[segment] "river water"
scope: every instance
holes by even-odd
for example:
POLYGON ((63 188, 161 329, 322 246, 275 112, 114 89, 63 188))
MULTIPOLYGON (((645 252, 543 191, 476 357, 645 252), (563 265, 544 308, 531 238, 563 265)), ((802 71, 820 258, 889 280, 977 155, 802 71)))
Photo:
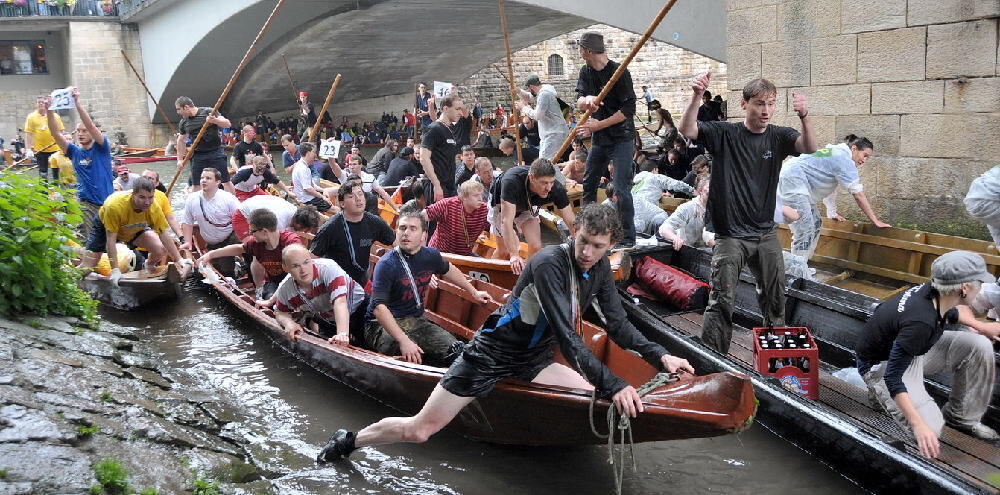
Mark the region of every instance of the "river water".
MULTIPOLYGON (((240 315, 206 285, 192 279, 179 300, 130 313, 101 309, 105 324, 136 327, 140 336, 155 345, 165 363, 196 373, 203 381, 241 405, 234 433, 251 440, 253 456, 283 494, 523 494, 548 493, 613 494, 615 483, 606 447, 549 448, 501 446, 470 441, 445 430, 423 445, 404 444, 361 449, 346 463, 318 467, 313 460, 333 429, 344 427, 354 430, 397 412, 297 361, 268 339, 253 321, 240 315)), ((863 490, 804 452, 756 424, 742 434, 713 438, 639 444, 635 446, 636 472, 627 469, 622 492, 632 494, 693 493, 751 494, 774 493, 848 494, 863 490)), ((171 166, 157 166, 169 184, 171 166)), ((172 198, 179 208, 181 195, 176 191, 172 198)))

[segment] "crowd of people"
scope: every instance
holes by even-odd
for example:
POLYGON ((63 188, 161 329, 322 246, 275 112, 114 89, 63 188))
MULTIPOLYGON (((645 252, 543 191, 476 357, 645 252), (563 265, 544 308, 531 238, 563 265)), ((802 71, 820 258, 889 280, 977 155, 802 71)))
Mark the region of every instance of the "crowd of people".
MULTIPOLYGON (((790 100, 802 130, 773 125, 777 88, 764 78, 748 82, 742 91, 743 122, 729 122, 707 92, 711 73, 693 79, 691 100, 677 124, 647 90, 642 97, 660 122, 661 151, 649 156, 636 152, 636 95, 627 69, 600 102, 595 98, 620 65, 607 57, 602 35, 587 31, 578 41, 581 66, 574 108, 594 112, 589 120, 572 127, 554 87, 533 76, 526 77, 517 107, 526 144, 519 162, 503 172, 475 152, 472 140, 479 105, 470 107, 457 91, 437 99, 419 84, 413 108, 372 123, 328 128, 358 136, 372 130, 383 146, 367 161, 355 145, 345 157, 320 157, 319 143, 297 138, 317 117, 307 94, 300 94, 300 117, 273 122, 262 115, 241 127, 184 97, 177 98, 179 157, 204 125, 208 131, 192 152, 188 197, 176 219, 154 172, 113 171, 109 142, 88 116, 77 90, 72 93, 81 121, 70 141, 44 97, 26 125, 26 146, 42 164, 58 149, 73 163, 84 213, 85 268, 93 267, 102 253, 114 261, 118 248, 143 248, 146 270, 195 247, 195 226, 206 247, 199 261, 232 276, 242 264, 256 286, 257 305, 272 308, 284 331, 293 339, 303 331, 317 332, 330 340, 449 369, 416 416, 386 419, 356 432, 338 429, 320 455, 320 461, 346 456, 358 447, 401 441, 422 442, 446 425, 474 398, 486 395, 505 376, 596 391, 631 417, 643 411, 638 393, 590 354, 575 331, 583 308, 598 303, 614 340, 663 370, 695 372, 689 363, 643 338, 625 318, 606 255, 611 249, 634 247, 638 237, 658 234, 679 250, 684 246, 712 249, 711 289, 701 338, 707 346, 727 354, 732 337, 735 288, 744 265, 754 274, 764 326, 783 326, 786 259, 775 232, 776 223, 791 223, 793 254, 807 259, 816 247, 820 217, 816 204, 845 188, 875 225, 883 226, 865 197, 858 170, 875 152, 872 141, 855 135, 821 147, 815 136, 806 96, 792 92, 790 100), (499 251, 519 279, 493 328, 479 331, 467 346, 426 318, 422 301, 436 278, 454 283, 482 304, 492 297, 477 289, 441 253, 468 255, 483 232, 495 234, 499 251), (539 209, 551 202, 570 234, 563 245, 542 246, 539 209), (283 170, 291 176, 290 188, 280 180, 277 166, 255 137, 280 133, 283 170), (658 204, 664 194, 693 198, 668 216, 658 204), (380 201, 399 213, 395 230, 376 213, 380 201), (226 157, 222 129, 241 129, 231 156, 226 157), (574 211, 567 190, 582 183, 583 210, 574 211), (391 247, 371 268, 369 258, 375 242, 391 247), (557 345, 574 368, 551 361, 557 345), (573 148, 557 157, 561 143, 573 135, 573 148), (602 185, 607 191, 607 204, 594 204, 602 185), (284 197, 264 191, 273 183, 284 197), (526 257, 519 247, 521 238, 530 246, 526 257)), ((933 279, 880 306, 857 346, 858 367, 880 404, 915 435, 923 455, 935 457, 942 424, 949 423, 984 440, 1000 438, 980 421, 992 390, 992 346, 1000 325, 980 323, 974 316, 995 306, 997 290, 980 256, 957 251, 940 257, 932 266, 933 279), (918 378, 945 368, 959 374, 948 406, 938 410, 918 378), (947 319, 964 322, 970 332, 943 331, 947 319)), ((1000 176, 994 168, 975 181, 966 202, 971 212, 1000 233, 1000 176)), ((515 156, 514 142, 505 137, 497 144, 506 155, 515 156)), ((109 276, 116 283, 123 275, 116 266, 109 276)), ((509 115, 498 107, 493 118, 509 115)))

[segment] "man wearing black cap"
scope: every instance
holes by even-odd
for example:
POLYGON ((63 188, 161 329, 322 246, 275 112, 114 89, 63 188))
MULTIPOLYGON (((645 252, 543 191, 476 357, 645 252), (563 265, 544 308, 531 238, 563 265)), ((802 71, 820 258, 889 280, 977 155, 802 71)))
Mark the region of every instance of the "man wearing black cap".
POLYGON ((858 370, 867 384, 872 401, 882 407, 895 420, 914 435, 921 454, 929 458, 935 458, 940 451, 938 439, 946 423, 975 437, 989 441, 1000 440, 996 432, 980 422, 988 407, 995 378, 995 365, 991 341, 984 335, 967 331, 945 331, 945 327, 959 321, 959 311, 955 306, 969 303, 976 299, 983 283, 995 282, 996 278, 988 273, 982 256, 966 251, 954 251, 943 255, 934 261, 931 268, 931 283, 916 286, 880 304, 866 325, 855 347, 858 370), (924 387, 924 376, 948 371, 953 374, 952 389, 947 403, 940 409, 924 387))
POLYGON ((414 149, 410 147, 404 147, 400 152, 399 156, 392 159, 385 174, 382 178, 380 182, 383 187, 394 187, 399 185, 400 181, 408 177, 420 176, 421 172, 419 165, 413 159, 414 149))
POLYGON ((562 161, 556 158, 555 154, 568 134, 569 130, 559 104, 556 90, 551 84, 542 84, 538 75, 530 75, 525 82, 525 90, 520 92, 521 100, 515 104, 521 114, 537 122, 538 133, 540 137, 539 156, 554 162, 562 161), (535 107, 530 106, 533 98, 535 102, 535 107))
POLYGON ((576 136, 582 139, 592 136, 592 146, 586 162, 583 200, 585 204, 596 201, 597 188, 601 177, 605 174, 609 162, 613 162, 614 169, 613 178, 618 203, 617 208, 623 229, 622 246, 629 247, 635 244, 634 210, 631 189, 634 174, 633 163, 635 129, 633 122, 636 98, 630 73, 626 69, 600 105, 595 103, 596 97, 608 82, 620 64, 609 60, 605 52, 603 36, 595 32, 584 32, 578 43, 579 52, 586 65, 581 68, 576 90, 579 96, 578 105, 580 109, 593 111, 587 122, 576 125, 576 136))

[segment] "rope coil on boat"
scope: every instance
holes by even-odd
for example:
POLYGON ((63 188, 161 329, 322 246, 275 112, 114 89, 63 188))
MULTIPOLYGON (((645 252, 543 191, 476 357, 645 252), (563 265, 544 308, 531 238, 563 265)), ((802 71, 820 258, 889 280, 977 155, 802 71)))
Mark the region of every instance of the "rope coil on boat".
MULTIPOLYGON (((589 419, 592 433, 599 438, 608 440, 608 461, 611 465, 615 476, 616 494, 621 495, 625 467, 626 435, 627 433, 627 445, 632 464, 633 471, 636 470, 633 441, 630 418, 625 414, 617 414, 615 403, 609 404, 607 415, 608 434, 603 434, 597 431, 594 421, 594 405, 596 401, 596 388, 592 392, 589 408, 589 419), (614 435, 615 428, 619 433, 619 441, 616 449, 614 435), (618 455, 618 461, 615 460, 615 453, 617 449, 618 455)), ((664 385, 678 381, 680 378, 678 373, 660 372, 636 389, 637 393, 641 397, 664 385)))

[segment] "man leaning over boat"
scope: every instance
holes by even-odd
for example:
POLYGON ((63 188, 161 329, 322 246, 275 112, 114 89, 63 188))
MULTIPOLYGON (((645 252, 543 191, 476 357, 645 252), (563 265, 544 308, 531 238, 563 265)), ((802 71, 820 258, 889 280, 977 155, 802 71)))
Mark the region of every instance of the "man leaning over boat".
MULTIPOLYGON (((106 253, 109 260, 118 260, 116 242, 125 242, 130 249, 143 248, 149 253, 145 265, 147 272, 153 269, 169 255, 174 260, 181 260, 177 246, 167 232, 168 225, 164 213, 154 201, 155 187, 150 179, 141 177, 135 181, 131 191, 117 193, 108 197, 94 219, 92 228, 85 247, 88 253, 84 258, 80 268, 91 270, 97 263, 102 253, 106 253)), ((112 269, 110 279, 116 286, 123 275, 117 267, 112 269)))
POLYGON ((293 342, 304 328, 303 322, 323 336, 328 336, 330 343, 346 345, 350 343, 350 315, 365 299, 364 289, 352 280, 343 269, 332 260, 312 257, 311 253, 301 244, 290 244, 282 250, 282 269, 288 273, 276 291, 275 318, 293 342), (291 315, 300 311, 306 319, 298 321, 291 315))
POLYGON ((499 317, 479 331, 448 370, 416 416, 386 418, 355 433, 342 429, 336 432, 318 456, 318 461, 325 462, 347 456, 358 447, 399 442, 423 442, 444 427, 474 398, 487 396, 501 379, 509 377, 541 383, 591 390, 596 387, 600 397, 611 399, 619 411, 632 417, 643 411, 641 398, 634 388, 611 372, 587 347, 579 333, 583 311, 596 301, 607 320, 606 331, 613 341, 624 348, 639 352, 646 361, 669 372, 694 371, 687 360, 669 355, 662 347, 645 339, 627 319, 616 290, 606 253, 622 236, 617 213, 606 205, 587 205, 576 219, 574 240, 568 244, 549 246, 530 258, 499 317), (574 369, 553 362, 556 345, 574 369))
MULTIPOLYGON (((989 338, 976 332, 944 330, 946 326, 960 321, 958 305, 976 301, 983 283, 994 283, 997 279, 988 273, 982 256, 966 251, 954 251, 937 258, 931 266, 931 282, 916 286, 880 304, 866 325, 855 347, 858 370, 868 387, 873 405, 880 406, 898 423, 914 435, 921 455, 934 459, 940 452, 938 437, 946 423, 975 437, 990 441, 1000 440, 996 432, 980 422, 988 407, 995 378, 993 349, 989 338), (947 404, 939 408, 924 386, 924 376, 946 371, 953 373, 954 379, 947 404)), ((968 320, 972 312, 967 312, 965 320, 974 329, 979 325, 968 320)))

